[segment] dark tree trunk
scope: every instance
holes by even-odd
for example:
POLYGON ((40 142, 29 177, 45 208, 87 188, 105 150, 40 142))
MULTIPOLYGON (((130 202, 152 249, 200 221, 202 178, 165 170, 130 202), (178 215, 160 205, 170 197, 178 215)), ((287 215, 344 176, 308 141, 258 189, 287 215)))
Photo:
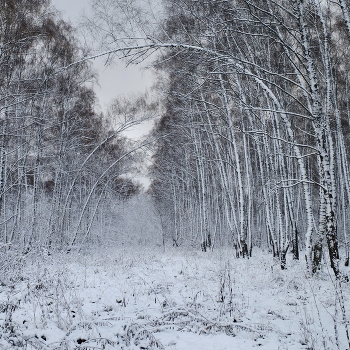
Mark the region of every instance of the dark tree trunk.
POLYGON ((280 260, 281 264, 281 268, 283 271, 286 267, 286 256, 288 251, 289 245, 289 243, 286 248, 281 250, 281 255, 280 260))
POLYGON ((211 248, 212 244, 211 240, 211 236, 210 233, 208 233, 207 238, 207 247, 210 248, 211 248))
POLYGON ((248 246, 245 240, 243 241, 241 241, 241 254, 243 258, 249 258, 248 246))
POLYGON ((276 242, 271 241, 272 250, 273 256, 274 258, 278 258, 280 255, 278 248, 275 243, 276 242))
POLYGON ((322 254, 323 248, 322 241, 319 240, 313 247, 313 255, 312 268, 312 272, 315 273, 316 273, 317 270, 319 270, 321 261, 322 259, 322 254))
POLYGON ((299 260, 299 253, 298 236, 298 231, 296 227, 294 229, 292 240, 293 258, 295 260, 299 260))
POLYGON ((345 262, 345 266, 348 267, 349 265, 349 251, 347 247, 347 250, 345 262))
POLYGON ((339 258, 338 243, 336 235, 332 232, 327 232, 326 236, 327 238, 327 242, 329 254, 330 259, 331 267, 333 270, 336 277, 337 278, 341 277, 340 276, 339 265, 339 258))

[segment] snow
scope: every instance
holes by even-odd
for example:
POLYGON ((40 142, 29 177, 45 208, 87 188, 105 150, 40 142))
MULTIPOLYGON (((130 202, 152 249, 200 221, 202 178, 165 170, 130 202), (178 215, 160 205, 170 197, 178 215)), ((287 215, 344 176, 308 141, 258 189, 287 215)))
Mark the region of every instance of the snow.
MULTIPOLYGON (((154 349, 189 350, 260 349, 273 350, 336 349, 335 319, 340 349, 347 349, 345 328, 334 282, 326 265, 315 277, 306 277, 304 263, 288 260, 288 270, 282 271, 269 254, 257 250, 253 259, 236 259, 229 249, 204 253, 199 251, 168 247, 164 253, 161 247, 136 247, 122 248, 118 247, 96 249, 92 252, 48 255, 44 252, 35 252, 20 261, 17 255, 9 255, 6 260, 11 267, 5 277, 3 261, 1 271, 3 276, 0 291, 0 326, 2 330, 0 341, 0 349, 154 349)), ((349 310, 349 285, 343 284, 344 307, 349 310)))

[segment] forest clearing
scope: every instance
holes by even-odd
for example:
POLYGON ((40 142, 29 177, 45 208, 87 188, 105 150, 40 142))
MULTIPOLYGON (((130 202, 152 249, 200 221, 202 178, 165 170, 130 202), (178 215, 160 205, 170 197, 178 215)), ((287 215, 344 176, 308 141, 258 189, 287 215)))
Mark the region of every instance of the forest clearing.
MULTIPOLYGON (((350 254, 350 0, 89 0, 89 8, 73 25, 47 0, 0 0, 0 349, 146 349, 193 350, 197 349, 350 350, 350 287, 349 276, 350 254), (147 91, 136 94, 118 94, 102 107, 97 97, 98 73, 92 63, 99 58, 112 70, 117 61, 126 66, 141 66, 154 80, 147 91)), ((123 90, 129 78, 115 82, 123 90)), ((65 0, 53 0, 59 5, 65 0)))
MULTIPOLYGON (((315 278, 305 276, 303 262, 295 262, 286 270, 281 270, 278 263, 273 263, 270 255, 258 250, 254 259, 235 259, 228 250, 210 252, 186 251, 169 246, 164 253, 162 246, 126 248, 104 248, 75 255, 56 254, 49 256, 43 252, 33 253, 19 263, 15 254, 10 262, 8 281, 2 281, 0 297, 0 321, 2 325, 1 349, 135 349, 202 350, 263 349, 270 350, 333 349, 347 349, 346 330, 349 324, 344 320, 338 294, 335 298, 335 281, 326 265, 315 278)), ((350 292, 347 284, 341 292, 348 313, 350 292)))

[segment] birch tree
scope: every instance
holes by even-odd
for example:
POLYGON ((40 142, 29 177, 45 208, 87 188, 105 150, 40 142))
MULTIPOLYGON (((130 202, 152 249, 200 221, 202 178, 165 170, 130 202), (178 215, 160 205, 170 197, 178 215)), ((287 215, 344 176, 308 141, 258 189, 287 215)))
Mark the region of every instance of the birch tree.
MULTIPOLYGON (((326 241, 331 266, 336 276, 340 278, 337 216, 340 208, 345 212, 349 202, 342 191, 348 186, 348 158, 343 127, 348 128, 343 106, 349 105, 343 92, 348 87, 346 65, 339 62, 339 52, 335 49, 349 27, 347 2, 327 3, 314 0, 276 1, 246 1, 200 3, 196 1, 184 0, 177 2, 163 1, 165 11, 157 19, 153 11, 140 16, 142 6, 121 2, 108 3, 108 14, 105 6, 108 2, 94 2, 96 16, 89 26, 101 40, 101 55, 126 59, 128 63, 139 62, 156 51, 158 55, 155 63, 169 88, 165 89, 166 111, 155 132, 172 134, 171 142, 162 141, 157 151, 155 169, 164 168, 155 171, 155 185, 162 184, 156 193, 163 192, 168 204, 173 203, 171 214, 177 233, 182 212, 198 207, 195 219, 188 219, 204 245, 209 230, 227 232, 244 256, 251 241, 257 241, 253 234, 264 221, 263 237, 284 269, 288 247, 292 244, 294 257, 298 259, 301 246, 309 271, 317 272, 323 253, 323 245, 326 241), (251 193, 257 193, 261 204, 255 204, 251 193), (343 27, 337 17, 342 10, 343 27), (116 16, 119 10, 123 16, 116 16), (254 217, 260 218, 254 224, 254 217)), ((343 220, 344 240, 347 225, 343 220)), ((346 58, 349 53, 340 50, 346 58)))

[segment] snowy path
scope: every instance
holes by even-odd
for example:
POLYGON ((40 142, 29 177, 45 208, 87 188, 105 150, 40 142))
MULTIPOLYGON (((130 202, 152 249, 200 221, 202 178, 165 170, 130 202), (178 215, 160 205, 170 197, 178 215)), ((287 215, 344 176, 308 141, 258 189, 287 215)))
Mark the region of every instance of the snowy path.
MULTIPOLYGON (((335 297, 333 285, 326 268, 317 278, 308 279, 303 275, 304 267, 297 263, 284 272, 273 265, 271 257, 263 254, 251 260, 234 259, 225 252, 204 253, 169 250, 166 254, 153 250, 101 251, 94 256, 79 256, 76 260, 71 256, 42 257, 34 259, 17 274, 17 281, 0 288, 0 325, 2 329, 0 349, 139 349, 200 350, 249 349, 288 350, 315 349, 337 349, 334 331, 334 317, 337 321, 340 349, 346 349, 345 335, 339 308, 335 309, 335 297)), ((347 310, 349 310, 349 285, 344 290, 347 310)))

